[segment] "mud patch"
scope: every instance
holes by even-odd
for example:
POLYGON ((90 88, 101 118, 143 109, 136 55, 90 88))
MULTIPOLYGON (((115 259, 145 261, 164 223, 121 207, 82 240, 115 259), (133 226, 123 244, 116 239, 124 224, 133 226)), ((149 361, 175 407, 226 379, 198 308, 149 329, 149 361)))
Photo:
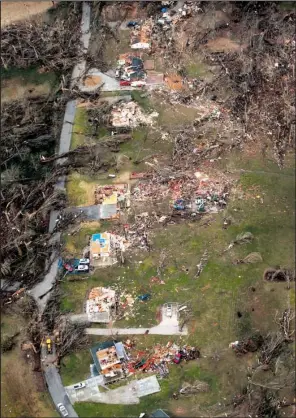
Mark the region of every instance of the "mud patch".
POLYGON ((37 85, 29 83, 24 84, 24 81, 20 78, 15 78, 17 79, 3 80, 1 87, 1 100, 2 104, 13 101, 18 100, 22 100, 27 97, 28 99, 47 95, 51 92, 51 87, 50 83, 45 83, 37 85))
POLYGON ((89 87, 94 87, 102 83, 101 77, 97 76, 88 76, 85 78, 84 85, 84 86, 89 87))
POLYGON ((9 1, 1 1, 1 28, 8 25, 19 21, 31 19, 37 15, 43 13, 47 10, 52 7, 52 1, 41 1, 27 2, 21 3, 18 1, 13 2, 9 1))
POLYGON ((237 43, 228 38, 224 37, 221 37, 214 39, 207 42, 206 47, 212 52, 232 52, 241 51, 244 47, 244 46, 237 43))

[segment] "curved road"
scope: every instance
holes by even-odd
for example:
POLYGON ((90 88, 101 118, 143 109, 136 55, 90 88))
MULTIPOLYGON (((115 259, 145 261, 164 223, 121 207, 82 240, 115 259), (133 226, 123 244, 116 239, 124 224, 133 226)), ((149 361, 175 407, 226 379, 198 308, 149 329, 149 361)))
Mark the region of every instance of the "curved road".
MULTIPOLYGON (((68 412, 68 417, 79 418, 73 407, 63 386, 59 372, 54 363, 55 359, 55 355, 48 355, 46 347, 42 347, 41 352, 41 362, 44 375, 48 389, 58 412, 60 412, 57 406, 60 402, 64 405, 68 412)), ((33 288, 30 293, 35 299, 39 308, 40 315, 42 315, 50 295, 50 290, 55 282, 58 271, 58 262, 57 253, 52 253, 50 261, 51 264, 49 270, 45 276, 43 281, 33 288)), ((66 106, 62 130, 60 138, 59 150, 59 154, 69 151, 70 147, 72 131, 76 108, 76 101, 69 101, 66 106)), ((87 51, 90 38, 90 5, 83 1, 83 6, 81 24, 81 40, 85 51, 87 51)), ((85 63, 78 63, 73 69, 71 85, 73 85, 82 74, 85 63)), ((56 211, 52 211, 50 217, 49 232, 53 231, 57 217, 59 213, 56 211)), ((55 188, 65 188, 65 177, 58 180, 55 188)), ((52 235, 51 241, 60 242, 60 232, 52 235)))

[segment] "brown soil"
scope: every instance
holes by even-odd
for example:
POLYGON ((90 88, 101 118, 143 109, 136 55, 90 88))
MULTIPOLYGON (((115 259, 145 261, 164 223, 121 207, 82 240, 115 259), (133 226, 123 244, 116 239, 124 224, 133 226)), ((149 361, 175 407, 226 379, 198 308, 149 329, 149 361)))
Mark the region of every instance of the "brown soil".
POLYGON ((41 1, 29 2, 9 1, 1 1, 1 28, 15 22, 23 20, 30 19, 35 16, 44 12, 53 6, 51 1, 41 1))
POLYGON ((125 5, 121 3, 121 7, 118 7, 118 4, 107 4, 103 9, 102 15, 104 20, 111 22, 121 21, 125 19, 129 20, 130 19, 142 19, 146 18, 147 13, 145 8, 140 8, 138 2, 134 2, 125 5))
POLYGON ((88 76, 85 78, 84 85, 87 87, 92 87, 96 86, 101 83, 101 77, 97 76, 88 76))
POLYGON ((170 75, 166 77, 165 81, 169 88, 173 90, 181 90, 182 88, 182 79, 180 76, 176 75, 170 75))
POLYGON ((3 81, 1 87, 1 100, 2 104, 12 101, 18 100, 22 100, 25 98, 31 98, 38 97, 49 94, 51 90, 51 87, 49 83, 45 83, 38 85, 28 83, 24 84, 23 80, 20 78, 13 78, 15 79, 7 80, 3 81))
POLYGON ((239 51, 243 49, 243 46, 235 42, 228 38, 224 37, 220 37, 215 39, 214 39, 207 42, 206 47, 212 51, 213 52, 224 52, 239 51))
POLYGON ((51 406, 41 400, 39 393, 46 390, 41 372, 32 372, 32 364, 34 361, 34 353, 27 351, 25 352, 20 350, 20 347, 16 347, 13 351, 2 356, 1 363, 1 380, 2 384, 1 397, 1 416, 9 417, 24 416, 44 417, 53 416, 51 406), (29 353, 30 357, 26 357, 29 353))

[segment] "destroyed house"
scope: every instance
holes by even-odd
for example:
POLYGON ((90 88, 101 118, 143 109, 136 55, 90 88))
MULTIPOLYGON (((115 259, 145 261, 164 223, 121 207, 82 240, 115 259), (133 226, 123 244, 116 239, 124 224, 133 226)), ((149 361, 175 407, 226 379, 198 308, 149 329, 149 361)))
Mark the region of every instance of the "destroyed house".
POLYGON ((90 243, 90 264, 94 267, 100 267, 109 266, 117 263, 118 259, 117 257, 120 252, 124 252, 126 247, 128 243, 125 238, 117 235, 106 232, 102 233, 93 234, 90 243))
POLYGON ((147 21, 138 29, 138 28, 132 31, 131 40, 131 48, 134 49, 149 49, 151 45, 151 33, 152 31, 151 26, 151 22, 147 21))
POLYGON ((110 234, 107 232, 101 233, 93 234, 91 239, 90 246, 90 261, 91 265, 95 267, 102 266, 107 265, 105 266, 111 265, 116 262, 116 259, 114 260, 111 255, 111 251, 110 234))
POLYGON ((96 368, 98 372, 104 379, 104 383, 111 383, 125 377, 125 374, 123 366, 124 362, 129 359, 128 358, 123 345, 121 342, 109 341, 101 344, 98 344, 90 349, 93 360, 96 368))
POLYGON ((109 322, 112 316, 112 311, 115 307, 116 299, 114 290, 102 287, 96 287, 90 291, 88 299, 86 303, 86 312, 88 316, 88 319, 90 322, 107 323, 109 322))
POLYGON ((95 190, 95 203, 99 208, 99 219, 114 219, 119 217, 119 211, 124 208, 129 207, 129 188, 127 184, 117 184, 114 185, 97 186, 95 190))

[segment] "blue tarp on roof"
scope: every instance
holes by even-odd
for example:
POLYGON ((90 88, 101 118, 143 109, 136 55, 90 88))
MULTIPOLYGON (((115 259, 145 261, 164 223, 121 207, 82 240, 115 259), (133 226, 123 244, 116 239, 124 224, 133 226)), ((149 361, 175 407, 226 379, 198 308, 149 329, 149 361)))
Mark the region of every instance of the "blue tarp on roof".
POLYGON ((97 234, 93 234, 92 237, 92 241, 100 241, 101 239, 101 234, 99 233, 95 233, 97 234))

